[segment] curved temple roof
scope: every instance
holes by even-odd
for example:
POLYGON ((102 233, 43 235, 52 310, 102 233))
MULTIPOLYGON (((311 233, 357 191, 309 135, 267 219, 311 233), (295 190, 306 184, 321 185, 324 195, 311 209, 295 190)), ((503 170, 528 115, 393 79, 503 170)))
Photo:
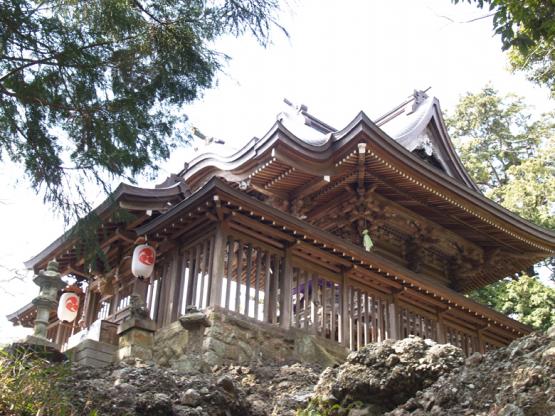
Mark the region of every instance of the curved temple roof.
MULTIPOLYGON (((555 234, 523 219, 483 196, 466 171, 455 151, 446 129, 438 99, 416 90, 414 96, 373 122, 361 111, 344 129, 326 133, 319 129, 316 135, 307 140, 297 135, 293 130, 298 131, 299 121, 291 123, 292 116, 280 117, 263 138, 254 138, 234 154, 226 157, 213 154, 201 154, 190 162, 180 174, 193 190, 215 176, 235 182, 251 182, 255 175, 277 160, 281 160, 294 170, 307 172, 313 175, 334 175, 342 162, 356 151, 357 145, 361 142, 367 143, 368 153, 394 171, 396 175, 411 181, 426 192, 425 203, 439 196, 444 205, 446 200, 455 209, 466 215, 471 214, 482 224, 476 225, 488 233, 487 226, 496 232, 500 230, 508 236, 526 242, 528 246, 543 251, 545 257, 555 252, 555 234), (419 149, 431 156, 435 164, 425 160, 415 151, 419 149)), ((308 113, 302 105, 296 115, 304 120, 305 128, 315 121, 333 129, 308 113)), ((439 201, 436 208, 442 209, 439 201)))
POLYGON ((273 143, 277 132, 280 132, 292 142, 312 154, 307 157, 330 157, 328 150, 337 147, 335 143, 340 141, 356 122, 361 118, 375 127, 379 127, 383 133, 409 151, 422 150, 438 162, 436 166, 452 177, 477 192, 477 187, 469 176, 456 153, 446 129, 438 98, 428 96, 422 91, 416 91, 411 98, 377 119, 373 122, 362 112, 342 130, 337 130, 308 113, 306 106, 297 106, 295 112, 287 111, 278 114, 277 121, 262 139, 254 138, 232 155, 224 156, 212 153, 204 153, 191 160, 180 174, 187 180, 194 177, 200 170, 220 170, 221 176, 234 179, 233 171, 266 150, 268 145, 273 143))
MULTIPOLYGON (((362 111, 344 129, 338 130, 310 114, 304 105, 280 114, 276 122, 263 138, 254 138, 232 155, 222 156, 212 153, 201 154, 185 165, 185 169, 155 189, 148 190, 121 185, 112 197, 96 209, 100 213, 115 201, 124 208, 140 210, 153 209, 164 211, 160 204, 174 204, 187 197, 183 186, 196 191, 215 176, 229 181, 248 193, 257 192, 272 197, 279 196, 294 202, 306 197, 317 198, 320 193, 356 180, 363 165, 362 181, 381 182, 387 198, 461 236, 491 252, 497 247, 508 250, 516 257, 520 254, 519 266, 533 263, 555 253, 555 234, 524 220, 483 196, 469 177, 455 151, 447 133, 438 100, 417 90, 413 96, 373 122, 362 111), (159 204, 152 208, 148 208, 153 201, 159 204)), ((69 245, 68 236, 63 236, 25 264, 29 267, 37 267, 69 245)), ((331 199, 336 195, 330 191, 331 199)))
MULTIPOLYGON (((130 210, 138 210, 142 211, 151 210, 163 211, 173 204, 178 202, 191 193, 182 180, 174 177, 171 177, 163 183, 153 189, 147 189, 121 183, 105 201, 93 210, 93 215, 103 218, 109 215, 117 206, 130 210)), ((45 267, 48 260, 54 257, 58 257, 64 248, 68 252, 75 251, 74 240, 80 236, 75 232, 77 227, 73 227, 54 241, 42 251, 24 263, 28 269, 35 269, 45 267)))
POLYGON ((420 92, 415 92, 415 98, 392 114, 388 113, 375 121, 378 126, 398 143, 411 152, 420 148, 426 151, 429 155, 437 158, 442 168, 452 177, 458 179, 470 188, 475 190, 479 190, 466 171, 455 150, 447 132, 439 102, 437 98, 424 95, 420 92))

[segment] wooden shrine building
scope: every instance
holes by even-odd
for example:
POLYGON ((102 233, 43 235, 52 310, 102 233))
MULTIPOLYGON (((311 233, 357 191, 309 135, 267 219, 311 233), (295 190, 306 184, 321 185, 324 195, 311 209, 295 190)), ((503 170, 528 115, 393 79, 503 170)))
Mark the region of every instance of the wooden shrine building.
MULTIPOLYGON (((48 337, 62 348, 71 336, 101 320, 119 325, 129 313, 130 293, 141 293, 157 331, 177 321, 190 307, 228 310, 247 321, 277 327, 282 331, 303 331, 354 350, 370 342, 416 335, 460 346, 467 354, 496 348, 532 331, 529 327, 464 297, 468 292, 520 272, 555 252, 555 234, 528 222, 484 197, 465 171, 448 136, 438 100, 416 91, 413 97, 373 122, 362 112, 340 131, 310 115, 303 106, 282 114, 264 137, 253 139, 233 155, 202 154, 187 163, 184 169, 151 190, 121 184, 107 201, 94 210, 102 220, 97 238, 110 266, 99 272, 86 267, 81 242, 64 235, 25 264, 37 272, 55 257, 62 272, 85 283, 78 319, 72 324, 59 322, 52 311, 48 337), (138 237, 144 237, 157 249, 156 269, 149 280, 142 283, 131 275, 130 257, 138 237), (374 245, 368 252, 362 243, 365 231, 374 245), (124 221, 113 213, 123 210, 132 215, 124 221)), ((32 326, 36 309, 30 303, 8 317, 15 324, 32 326)))

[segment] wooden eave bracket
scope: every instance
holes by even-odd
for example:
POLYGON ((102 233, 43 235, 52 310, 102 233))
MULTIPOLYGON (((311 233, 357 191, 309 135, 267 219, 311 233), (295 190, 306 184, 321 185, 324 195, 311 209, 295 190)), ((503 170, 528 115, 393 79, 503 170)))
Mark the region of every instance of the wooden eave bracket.
POLYGON ((365 166, 366 152, 366 148, 367 144, 364 142, 358 143, 358 185, 357 189, 359 193, 363 192, 365 184, 365 166))

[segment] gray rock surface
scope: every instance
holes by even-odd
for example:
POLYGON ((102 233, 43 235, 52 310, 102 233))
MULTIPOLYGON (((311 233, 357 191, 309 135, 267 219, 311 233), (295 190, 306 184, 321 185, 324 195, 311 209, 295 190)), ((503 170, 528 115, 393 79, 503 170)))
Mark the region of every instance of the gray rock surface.
POLYGON ((476 353, 467 359, 464 367, 450 374, 442 376, 433 386, 417 394, 405 404, 387 414, 387 416, 418 416, 422 415, 443 416, 551 416, 555 415, 555 326, 545 335, 535 333, 514 341, 508 346, 483 355, 476 353))
POLYGON ((120 416, 244 416, 295 415, 297 410, 306 407, 313 393, 313 389, 321 369, 308 367, 297 364, 289 366, 262 366, 254 368, 239 366, 214 367, 209 373, 187 372, 160 367, 152 363, 145 363, 139 360, 128 360, 115 365, 101 369, 72 365, 71 376, 64 382, 62 387, 75 394, 73 402, 78 414, 89 414, 94 408, 99 415, 120 416))
POLYGON ((388 341, 369 345, 349 355, 345 363, 335 368, 328 368, 322 374, 315 390, 316 398, 323 404, 323 408, 338 407, 346 409, 357 403, 372 406, 371 414, 379 414, 405 402, 419 391, 431 385, 442 375, 448 373, 464 364, 464 355, 460 349, 448 344, 443 345, 416 337, 411 337, 398 341, 388 341))
POLYGON ((205 372, 179 370, 160 367, 153 363, 132 359, 101 369, 72 365, 71 375, 59 386, 74 395, 75 414, 89 414, 94 408, 99 415, 200 416, 385 416, 555 416, 555 329, 545 335, 536 333, 515 341, 510 345, 484 355, 476 353, 465 360, 459 348, 413 337, 395 342, 389 341, 371 345, 350 354, 346 363, 323 370, 299 364, 290 365, 214 366, 205 372))

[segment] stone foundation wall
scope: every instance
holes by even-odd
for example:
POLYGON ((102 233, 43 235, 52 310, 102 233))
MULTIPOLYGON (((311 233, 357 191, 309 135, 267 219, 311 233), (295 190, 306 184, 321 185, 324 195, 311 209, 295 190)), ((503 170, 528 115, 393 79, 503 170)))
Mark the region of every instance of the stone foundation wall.
POLYGON ((327 366, 343 362, 348 354, 347 349, 332 341, 295 329, 286 330, 248 318, 222 308, 210 308, 205 311, 209 326, 186 330, 179 320, 156 331, 154 338, 153 359, 160 365, 186 370, 195 368, 201 370, 217 365, 290 364, 296 362, 309 362, 327 366))
POLYGON ((189 331, 185 330, 179 320, 156 331, 154 336, 153 357, 157 364, 163 366, 172 366, 173 363, 187 353, 189 337, 189 331))
POLYGON ((291 334, 280 328, 251 320, 241 315, 222 309, 210 310, 209 317, 212 325, 205 330, 203 344, 203 356, 208 365, 225 364, 251 364, 274 363, 283 364, 295 361, 294 354, 295 348, 294 339, 291 334))

